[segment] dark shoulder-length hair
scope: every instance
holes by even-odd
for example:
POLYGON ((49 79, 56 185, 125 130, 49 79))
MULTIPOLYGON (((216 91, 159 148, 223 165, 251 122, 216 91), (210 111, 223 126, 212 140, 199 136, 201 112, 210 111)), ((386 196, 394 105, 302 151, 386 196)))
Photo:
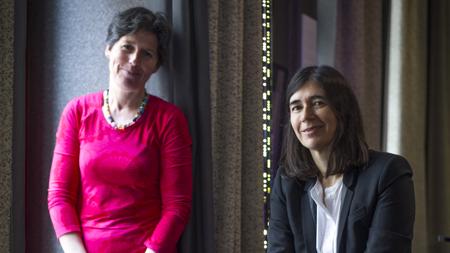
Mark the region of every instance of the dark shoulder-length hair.
POLYGON ((134 7, 118 13, 114 16, 108 27, 106 42, 111 48, 123 35, 131 34, 141 30, 155 34, 158 41, 158 64, 161 65, 166 61, 168 53, 169 43, 171 35, 171 27, 163 13, 155 13, 150 10, 143 7, 134 7))
MULTIPOLYGON (((337 119, 337 125, 335 135, 331 144, 331 149, 326 176, 342 174, 351 169, 366 164, 368 160, 368 148, 365 139, 362 120, 359 106, 356 97, 345 78, 335 69, 329 66, 311 66, 297 71, 290 81, 286 91, 286 103, 285 107, 289 109, 289 101, 292 95, 299 90, 302 86, 311 81, 320 86, 324 91, 329 104, 337 119)), ((285 131, 281 159, 285 174, 290 177, 295 177, 301 180, 305 180, 309 178, 319 176, 319 171, 313 160, 309 150, 303 146, 297 138, 290 123, 285 124, 285 131)))

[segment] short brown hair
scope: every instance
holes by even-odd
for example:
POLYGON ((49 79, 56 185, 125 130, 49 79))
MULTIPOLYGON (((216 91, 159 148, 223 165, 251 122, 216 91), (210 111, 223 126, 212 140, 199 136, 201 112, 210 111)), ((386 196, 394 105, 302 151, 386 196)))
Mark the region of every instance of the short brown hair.
POLYGON ((158 42, 158 65, 162 65, 166 61, 168 54, 169 43, 171 36, 171 27, 163 13, 155 13, 150 10, 143 7, 134 7, 118 13, 114 16, 108 27, 106 42, 111 48, 122 36, 144 30, 142 31, 150 32, 156 35, 158 42))

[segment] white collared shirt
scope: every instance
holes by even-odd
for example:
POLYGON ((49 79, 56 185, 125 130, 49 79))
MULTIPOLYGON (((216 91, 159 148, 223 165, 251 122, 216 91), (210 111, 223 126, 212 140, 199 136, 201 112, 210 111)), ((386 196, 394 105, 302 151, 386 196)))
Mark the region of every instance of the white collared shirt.
POLYGON ((317 208, 316 241, 316 249, 318 253, 337 253, 337 238, 339 219, 342 203, 342 198, 343 186, 342 177, 340 177, 332 186, 328 187, 323 190, 322 186, 319 180, 317 180, 313 188, 309 191, 311 197, 316 204, 317 208), (325 193, 325 198, 323 198, 323 193, 325 193))

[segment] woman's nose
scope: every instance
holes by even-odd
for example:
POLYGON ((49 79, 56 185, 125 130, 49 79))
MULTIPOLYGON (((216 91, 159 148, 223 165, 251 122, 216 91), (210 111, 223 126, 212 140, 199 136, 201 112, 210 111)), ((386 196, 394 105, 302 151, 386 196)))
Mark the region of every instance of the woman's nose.
POLYGON ((303 122, 308 120, 312 118, 314 113, 311 107, 309 106, 305 106, 300 114, 300 120, 303 122))
POLYGON ((134 65, 138 65, 139 63, 140 58, 138 53, 137 52, 133 52, 135 53, 130 54, 129 61, 130 64, 134 65))

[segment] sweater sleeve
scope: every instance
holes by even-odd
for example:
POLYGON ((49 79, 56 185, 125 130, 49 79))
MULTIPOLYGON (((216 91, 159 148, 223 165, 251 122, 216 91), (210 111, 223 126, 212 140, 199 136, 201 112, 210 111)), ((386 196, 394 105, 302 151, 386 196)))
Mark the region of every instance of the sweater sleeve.
POLYGON ((78 199, 79 177, 78 161, 79 155, 78 123, 75 102, 70 102, 63 111, 59 124, 56 136, 56 140, 51 168, 50 172, 48 194, 48 207, 50 215, 56 234, 58 238, 63 235, 70 232, 80 232, 79 218, 76 208, 78 199))
POLYGON ((177 110, 166 123, 161 137, 161 157, 160 180, 160 188, 162 204, 161 218, 153 233, 145 242, 146 247, 152 249, 156 252, 167 252, 174 248, 189 218, 191 208, 192 192, 192 160, 191 139, 187 122, 181 111, 177 110))

